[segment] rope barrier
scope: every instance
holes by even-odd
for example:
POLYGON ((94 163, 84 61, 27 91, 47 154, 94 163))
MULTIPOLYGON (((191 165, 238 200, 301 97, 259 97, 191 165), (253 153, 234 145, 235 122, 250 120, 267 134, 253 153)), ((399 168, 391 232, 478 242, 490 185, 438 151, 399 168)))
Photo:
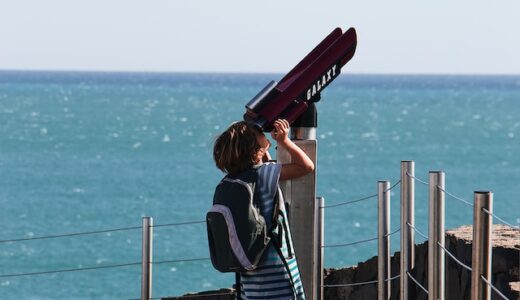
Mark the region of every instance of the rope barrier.
POLYGON ((367 200, 373 198, 375 198, 379 195, 375 194, 373 195, 372 195, 361 198, 354 200, 344 202, 330 205, 326 205, 319 208, 327 208, 336 207, 344 205, 346 205, 362 201, 367 200))
POLYGON ((143 228, 140 226, 135 226, 133 227, 127 227, 111 229, 83 232, 74 233, 66 234, 52 235, 36 237, 27 238, 23 238, 4 240, 0 240, 0 243, 19 242, 23 241, 38 240, 68 237, 96 234, 106 233, 119 231, 123 231, 139 229, 143 228))
POLYGON ((385 282, 392 281, 396 279, 401 277, 401 275, 399 274, 395 276, 390 278, 385 279, 385 282))
POLYGON ((421 180, 418 178, 412 175, 408 172, 406 172, 406 175, 410 177, 427 186, 429 186, 429 183, 425 182, 426 181, 421 180))
POLYGON ((163 227, 178 226, 194 224, 204 223, 207 221, 203 220, 201 221, 192 221, 176 223, 162 224, 155 225, 149 226, 155 228, 159 227, 163 227))
POLYGON ((337 287, 344 287, 355 286, 364 285, 373 284, 378 282, 378 280, 372 280, 374 281, 370 281, 355 283, 338 284, 328 285, 323 285, 324 288, 337 287))
MULTIPOLYGON (((370 199, 375 198, 379 195, 378 194, 375 194, 371 195, 354 200, 352 200, 335 204, 327 205, 320 207, 321 208, 327 208, 334 207, 351 204, 354 203, 370 199)), ((385 193, 392 190, 393 189, 398 185, 399 185, 401 181, 399 179, 394 185, 387 189, 383 191, 385 193)))
MULTIPOLYGON (((372 280, 374 281, 370 281, 355 283, 336 284, 330 285, 323 285, 322 287, 326 288, 335 287, 346 287, 353 286, 366 285, 376 283, 379 281, 377 280, 372 280)), ((385 279, 384 281, 386 282, 394 280, 400 277, 402 275, 396 275, 396 276, 389 278, 385 279)))
POLYGON ((426 239, 429 239, 429 237, 424 234, 420 231, 413 225, 408 222, 405 223, 421 236, 426 239))
POLYGON ((398 228, 392 232, 385 235, 383 236, 386 237, 390 236, 400 231, 402 229, 400 227, 398 228))
POLYGON ((56 270, 50 271, 34 272, 28 273, 8 274, 0 275, 0 278, 14 277, 29 276, 60 273, 81 271, 90 270, 103 269, 116 268, 132 266, 137 265, 141 265, 141 262, 135 262, 133 263, 129 263, 112 265, 108 265, 93 267, 87 267, 68 269, 56 270))
POLYGON ((206 260, 210 260, 209 256, 204 258, 195 258, 191 259, 173 260, 156 261, 152 261, 152 264, 160 264, 173 263, 186 262, 201 261, 206 260))
POLYGON ((374 237, 376 238, 365 239, 367 240, 362 240, 354 242, 344 244, 340 244, 326 245, 322 246, 322 248, 341 247, 349 246, 366 242, 374 241, 378 239, 378 237, 374 237))
MULTIPOLYGON (((376 238, 364 239, 366 240, 361 240, 354 242, 344 244, 340 244, 326 245, 322 246, 322 248, 339 247, 349 246, 366 242, 374 241, 378 239, 378 237, 374 237, 376 238)), ((392 232, 389 233, 383 236, 387 237, 390 236, 400 231, 401 229, 402 228, 398 228, 392 232)))
POLYGON ((482 280, 498 294, 502 299, 509 300, 505 295, 501 292, 492 284, 483 276, 482 275, 480 276, 482 280))
POLYGON ((413 282, 419 287, 427 294, 429 294, 428 290, 417 281, 408 271, 406 273, 410 279, 412 279, 413 282))
MULTIPOLYGON (((85 235, 99 234, 112 232, 125 231, 131 230, 142 229, 142 226, 134 226, 130 227, 126 227, 93 231, 77 232, 78 233, 61 234, 44 236, 25 238, 10 239, 4 240, 0 240, 0 243, 20 242, 25 241, 38 240, 59 238, 68 237, 80 236, 85 235)), ((192 224, 205 223, 205 221, 190 221, 186 222, 174 223, 164 224, 160 224, 149 226, 152 227, 163 227, 176 226, 187 225, 192 224)))
POLYGON ((468 201, 465 200, 455 195, 450 193, 441 187, 439 186, 437 186, 438 188, 446 194, 455 199, 459 201, 468 205, 469 206, 473 207, 474 205, 468 201))
POLYGON ((471 272, 472 272, 472 268, 466 265, 459 260, 449 251, 438 242, 437 241, 438 247, 439 245, 446 254, 447 254, 458 263, 458 264, 471 272))
POLYGON ((505 225, 512 227, 514 229, 520 229, 520 227, 519 226, 515 226, 507 222, 501 218, 496 215, 492 213, 488 210, 486 208, 482 208, 483 211, 495 218, 502 222, 505 225))
MULTIPOLYGON (((67 269, 47 271, 35 272, 26 273, 10 274, 6 274, 0 275, 0 278, 14 277, 29 276, 39 275, 60 273, 82 271, 89 270, 104 269, 125 267, 137 265, 141 265, 143 262, 133 262, 131 263, 117 264, 111 265, 107 265, 91 267, 86 267, 67 269)), ((195 261, 210 260, 209 256, 208 258, 196 258, 190 259, 172 260, 156 261, 152 261, 152 264, 179 263, 180 262, 191 262, 195 261)))

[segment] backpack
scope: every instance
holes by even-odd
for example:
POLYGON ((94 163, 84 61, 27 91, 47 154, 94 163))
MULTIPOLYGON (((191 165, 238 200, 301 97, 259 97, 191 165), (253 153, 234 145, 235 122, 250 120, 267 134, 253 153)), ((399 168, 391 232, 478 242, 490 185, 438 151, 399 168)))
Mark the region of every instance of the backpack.
POLYGON ((266 220, 260 213, 260 209, 257 197, 258 193, 255 189, 258 176, 257 168, 252 168, 234 176, 226 175, 217 186, 214 195, 212 208, 207 212, 206 219, 210 257, 214 268, 221 272, 246 272, 256 269, 261 261, 268 246, 276 236, 272 233, 277 224, 275 218, 279 212, 279 200, 278 191, 275 197, 275 205, 273 211, 273 220, 271 228, 267 228, 266 220))

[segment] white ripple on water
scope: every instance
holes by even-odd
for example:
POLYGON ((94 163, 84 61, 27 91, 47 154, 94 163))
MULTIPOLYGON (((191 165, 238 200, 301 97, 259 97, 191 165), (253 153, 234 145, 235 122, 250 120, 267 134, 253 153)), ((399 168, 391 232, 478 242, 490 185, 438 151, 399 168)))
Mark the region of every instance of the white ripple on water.
POLYGON ((86 191, 83 189, 78 187, 71 190, 73 191, 71 192, 76 193, 83 193, 86 191))
POLYGON ((378 137, 376 133, 374 132, 364 132, 366 133, 362 133, 361 136, 364 139, 377 139, 378 137))
POLYGON ((167 143, 171 141, 171 140, 168 134, 165 134, 162 139, 162 143, 163 142, 167 143))

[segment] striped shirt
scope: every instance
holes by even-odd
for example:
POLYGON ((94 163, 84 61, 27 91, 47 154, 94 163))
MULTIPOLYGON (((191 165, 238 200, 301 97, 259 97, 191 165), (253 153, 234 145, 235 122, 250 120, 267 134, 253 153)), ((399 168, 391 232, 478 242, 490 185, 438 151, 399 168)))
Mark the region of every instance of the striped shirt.
MULTIPOLYGON (((277 228, 277 233, 281 234, 282 246, 281 251, 287 263, 290 273, 288 271, 274 245, 270 244, 265 257, 256 270, 241 273, 242 299, 286 299, 305 300, 305 296, 301 279, 295 256, 289 254, 289 248, 294 250, 290 231, 277 228), (291 277, 294 284, 294 290, 291 284, 291 277), (291 245, 286 245, 288 241, 291 245)), ((256 184, 259 194, 261 213, 265 219, 269 229, 271 225, 274 206, 274 197, 278 189, 278 184, 281 168, 281 164, 269 162, 260 166, 258 170, 258 180, 256 184)), ((285 224, 285 228, 289 229, 285 207, 280 193, 281 210, 283 217, 279 217, 285 224)))

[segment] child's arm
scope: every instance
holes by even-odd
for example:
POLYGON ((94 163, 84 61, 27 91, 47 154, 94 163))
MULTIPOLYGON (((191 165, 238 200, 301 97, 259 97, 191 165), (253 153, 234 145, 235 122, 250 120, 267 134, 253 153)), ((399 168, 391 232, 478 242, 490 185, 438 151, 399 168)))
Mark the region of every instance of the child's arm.
POLYGON ((277 142, 278 146, 282 147, 287 150, 291 158, 292 163, 282 165, 280 176, 281 181, 295 178, 303 176, 313 171, 314 169, 314 164, 304 151, 291 141, 288 136, 289 128, 289 123, 284 119, 274 121, 274 129, 271 134, 273 138, 277 142))

